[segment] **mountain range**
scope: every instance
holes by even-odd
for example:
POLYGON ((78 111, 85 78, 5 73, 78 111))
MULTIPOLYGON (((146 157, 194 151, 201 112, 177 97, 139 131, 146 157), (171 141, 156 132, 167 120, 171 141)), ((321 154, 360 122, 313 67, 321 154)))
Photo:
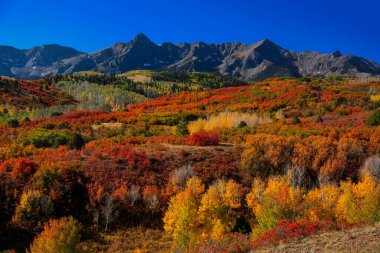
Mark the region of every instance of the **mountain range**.
POLYGON ((237 77, 248 80, 256 81, 275 76, 283 77, 288 76, 298 77, 303 76, 320 76, 343 75, 356 76, 364 74, 369 75, 380 75, 380 65, 368 59, 352 55, 343 55, 338 51, 326 54, 308 51, 302 52, 297 52, 285 49, 267 39, 249 45, 238 42, 215 44, 207 44, 202 42, 173 44, 168 42, 158 45, 153 42, 143 34, 138 34, 135 38, 127 43, 118 43, 105 49, 90 53, 84 53, 69 47, 54 45, 37 46, 27 50, 22 50, 9 46, 0 46, 0 74, 23 79, 34 79, 54 75, 66 75, 81 71, 94 71, 109 74, 120 74, 131 70, 142 69, 177 71, 215 72, 225 75, 237 77))

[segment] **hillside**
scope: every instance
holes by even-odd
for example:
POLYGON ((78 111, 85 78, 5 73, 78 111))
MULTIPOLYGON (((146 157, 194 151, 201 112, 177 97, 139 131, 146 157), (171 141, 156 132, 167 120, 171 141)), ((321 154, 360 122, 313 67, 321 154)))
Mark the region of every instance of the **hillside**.
MULTIPOLYGON (((270 253, 295 253, 299 252, 334 253, 374 253, 379 251, 380 247, 380 243, 378 239, 380 235, 380 227, 378 223, 374 225, 367 225, 338 231, 322 232, 310 237, 302 237, 294 238, 290 243, 278 242, 274 244, 256 246, 251 250, 248 249, 247 252, 270 253)), ((139 229, 134 229, 129 231, 118 231, 105 237, 107 244, 97 246, 96 250, 103 253, 110 252, 119 253, 126 252, 126 250, 133 250, 140 247, 146 249, 146 252, 152 252, 169 253, 171 240, 167 236, 163 235, 159 231, 151 229, 143 232, 139 229)))
POLYGON ((0 79, 0 89, 1 105, 8 105, 20 109, 43 107, 47 107, 55 105, 59 105, 70 104, 74 103, 74 99, 62 91, 56 88, 49 84, 45 83, 41 81, 22 81, 4 77, 0 79))
POLYGON ((127 105, 143 102, 165 95, 178 93, 182 91, 187 91, 208 90, 223 87, 245 85, 248 83, 235 78, 226 77, 210 73, 161 72, 155 71, 132 71, 116 76, 109 76, 95 72, 77 72, 70 76, 59 76, 32 81, 20 81, 10 78, 4 77, 1 82, 0 93, 3 98, 0 102, 1 107, 11 113, 3 113, 0 117, 0 123, 13 118, 20 121, 25 118, 36 119, 47 117, 53 115, 58 115, 71 110, 90 110, 123 111, 127 105))
MULTIPOLYGON (((155 90, 159 96, 123 106, 118 110, 68 110, 64 113, 28 121, 0 126, 0 206, 0 251, 12 249, 22 252, 32 247, 45 249, 61 238, 73 238, 67 245, 85 252, 163 252, 168 251, 249 253, 256 248, 267 250, 265 242, 274 242, 269 249, 284 241, 289 243, 286 249, 304 247, 295 242, 302 237, 326 238, 323 233, 337 231, 337 249, 357 249, 356 240, 349 235, 377 237, 377 230, 343 230, 347 228, 360 229, 363 223, 372 226, 380 221, 380 189, 379 182, 380 160, 380 117, 379 110, 380 81, 364 82, 358 79, 345 77, 315 78, 273 78, 257 83, 233 87, 233 81, 212 74, 153 72, 131 72, 119 77, 86 72, 71 76, 59 76, 43 80, 70 93, 70 87, 84 86, 75 96, 89 96, 86 92, 91 91, 94 98, 100 98, 104 88, 111 87, 108 100, 121 96, 111 92, 115 85, 145 96, 152 93, 138 93, 140 83, 135 79, 154 82, 141 91, 155 90), (348 240, 355 244, 338 247, 348 240), (230 87, 219 88, 221 80, 230 87)), ((314 245, 314 238, 301 242, 314 245)))
POLYGON ((251 44, 244 44, 239 42, 215 44, 207 44, 202 42, 174 44, 169 41, 158 45, 153 42, 143 34, 138 34, 135 38, 127 43, 119 43, 98 51, 86 54, 73 49, 56 45, 48 45, 25 50, 21 50, 11 47, 0 47, 0 74, 26 79, 46 77, 56 75, 69 75, 76 72, 93 71, 111 75, 120 74, 133 70, 158 70, 196 72, 214 72, 222 75, 236 77, 248 80, 263 80, 270 77, 290 77, 313 76, 322 77, 335 75, 356 76, 373 76, 380 75, 380 68, 379 64, 361 57, 350 55, 343 55, 338 51, 324 54, 316 52, 297 52, 286 49, 267 39, 251 44))
POLYGON ((268 246, 261 248, 256 248, 253 252, 266 253, 274 252, 278 253, 305 252, 318 252, 341 253, 345 252, 356 253, 362 252, 363 253, 372 253, 379 252, 380 248, 380 243, 379 239, 380 235, 380 224, 362 227, 361 227, 343 231, 322 233, 311 238, 305 238, 291 242, 293 243, 282 244, 278 246, 268 246))

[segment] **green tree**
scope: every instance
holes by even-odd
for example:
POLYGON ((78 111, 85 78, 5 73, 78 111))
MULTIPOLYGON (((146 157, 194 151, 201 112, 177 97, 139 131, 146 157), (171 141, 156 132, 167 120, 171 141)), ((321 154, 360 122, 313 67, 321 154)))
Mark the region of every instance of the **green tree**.
POLYGON ((188 135, 189 133, 188 127, 188 123, 184 120, 181 120, 177 125, 176 127, 175 134, 178 135, 182 136, 183 135, 188 135))
POLYGON ((380 110, 375 110, 377 111, 374 111, 366 121, 367 122, 365 122, 367 126, 376 126, 380 125, 380 110))
POLYGON ((19 126, 19 121, 16 119, 12 119, 8 121, 7 124, 9 127, 15 128, 19 126))
POLYGON ((300 120, 297 116, 293 118, 291 122, 291 124, 299 124, 302 122, 300 120))
POLYGON ((69 150, 76 149, 80 149, 85 145, 85 141, 81 134, 77 133, 75 133, 70 135, 69 135, 67 143, 67 147, 69 150))
POLYGON ((247 126, 247 123, 244 121, 240 121, 237 127, 238 128, 242 128, 247 126))

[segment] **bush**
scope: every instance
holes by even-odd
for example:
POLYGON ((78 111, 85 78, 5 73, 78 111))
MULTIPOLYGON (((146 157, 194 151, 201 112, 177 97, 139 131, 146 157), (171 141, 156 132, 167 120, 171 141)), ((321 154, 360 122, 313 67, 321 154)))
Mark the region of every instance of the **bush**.
POLYGON ((319 114, 316 119, 317 124, 318 123, 322 123, 323 121, 323 119, 319 114))
POLYGON ((367 126, 376 126, 380 125, 380 110, 375 110, 377 111, 374 111, 366 121, 367 122, 365 122, 367 126))
POLYGON ((188 125, 187 127, 188 123, 185 121, 183 120, 179 122, 176 127, 175 134, 179 136, 187 135, 189 134, 188 125))
POLYGON ((291 124, 299 124, 302 122, 300 120, 297 116, 293 118, 291 122, 291 124))
POLYGON ((64 114, 61 112, 53 112, 52 114, 51 112, 51 117, 58 117, 64 114))
POLYGON ((219 145, 219 135, 213 132, 205 132, 203 131, 201 132, 192 133, 189 138, 188 145, 199 146, 214 146, 219 145))
POLYGON ((47 123, 42 126, 43 129, 52 130, 56 127, 56 125, 52 123, 47 123))
POLYGON ((24 137, 22 141, 25 146, 32 144, 33 145, 38 148, 49 148, 53 147, 55 148, 61 145, 65 145, 67 142, 67 138, 64 134, 56 132, 52 130, 44 129, 38 129, 31 131, 25 136, 24 137))
POLYGON ((82 135, 78 133, 74 133, 74 134, 69 135, 67 143, 67 147, 69 150, 76 149, 80 149, 85 145, 85 141, 82 136, 82 135))
POLYGON ((7 124, 9 127, 15 128, 19 126, 19 121, 16 119, 12 119, 8 121, 7 124))
POLYGON ((23 122, 31 122, 30 118, 28 117, 24 117, 22 121, 23 122))
POLYGON ((244 121, 240 121, 240 122, 237 127, 238 128, 242 128, 247 126, 247 123, 244 121))

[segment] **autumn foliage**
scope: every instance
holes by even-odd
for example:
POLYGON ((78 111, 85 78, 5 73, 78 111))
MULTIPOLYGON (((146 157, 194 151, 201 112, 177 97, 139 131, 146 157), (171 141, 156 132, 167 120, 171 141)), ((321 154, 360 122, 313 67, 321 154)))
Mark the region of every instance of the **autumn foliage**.
POLYGON ((247 203, 254 213, 258 224, 254 232, 258 235, 262 234, 266 231, 273 229, 280 220, 295 221, 336 222, 373 222, 379 220, 380 210, 380 195, 379 186, 375 181, 373 177, 367 174, 358 183, 346 182, 341 182, 339 186, 333 185, 323 185, 319 188, 314 189, 307 191, 292 185, 292 181, 289 176, 285 176, 270 178, 267 183, 257 180, 253 184, 251 192, 247 196, 247 203))
POLYGON ((78 222, 69 216, 68 218, 62 218, 58 220, 50 220, 44 227, 43 232, 36 237, 33 242, 28 252, 33 253, 57 253, 55 252, 73 253, 82 252, 78 246, 80 239, 80 226, 78 222))
MULTIPOLYGON (((376 121, 378 113, 380 82, 363 83, 356 79, 274 78, 252 85, 223 87, 219 89, 203 88, 185 84, 180 87, 192 87, 187 91, 170 92, 171 83, 157 87, 152 84, 146 91, 137 86, 132 88, 139 92, 156 98, 122 107, 117 102, 119 97, 104 98, 114 106, 110 109, 98 108, 94 110, 67 110, 42 117, 20 119, 22 110, 33 116, 35 111, 34 105, 54 107, 72 100, 60 90, 40 81, 15 81, 0 95, 8 104, 0 104, 0 116, 6 119, 19 118, 17 127, 4 121, 0 129, 0 251, 12 249, 22 252, 29 247, 31 252, 74 252, 99 243, 113 233, 131 236, 132 231, 159 231, 172 249, 193 252, 247 252, 256 244, 291 240, 299 236, 308 236, 330 229, 340 229, 346 224, 365 222, 371 224, 380 221, 379 177, 380 173, 380 131, 376 121), (25 90, 42 99, 26 99, 17 95, 18 89, 25 90), (79 227, 84 228, 85 236, 80 238, 79 227), (160 97, 156 94, 168 94, 160 97)), ((57 77, 57 81, 68 82, 85 79, 80 77, 57 77)), ((103 77, 98 80, 117 82, 117 77, 103 77)), ((84 94, 82 98, 89 99, 98 93, 84 94)))

